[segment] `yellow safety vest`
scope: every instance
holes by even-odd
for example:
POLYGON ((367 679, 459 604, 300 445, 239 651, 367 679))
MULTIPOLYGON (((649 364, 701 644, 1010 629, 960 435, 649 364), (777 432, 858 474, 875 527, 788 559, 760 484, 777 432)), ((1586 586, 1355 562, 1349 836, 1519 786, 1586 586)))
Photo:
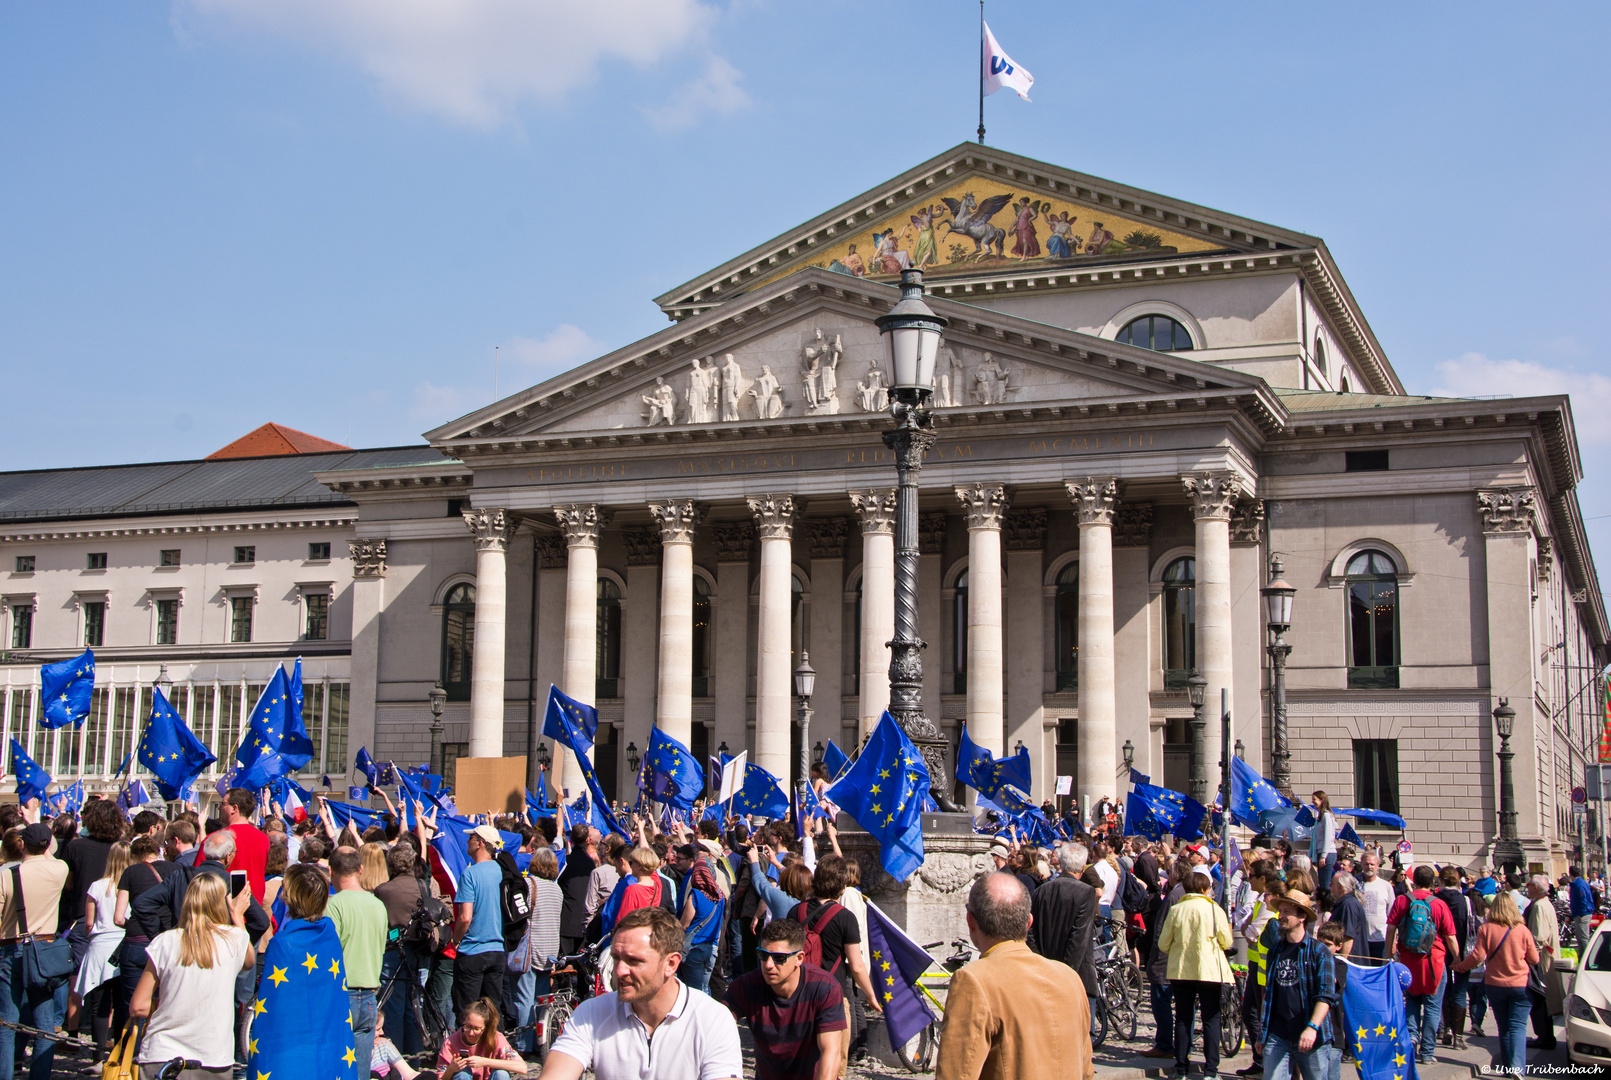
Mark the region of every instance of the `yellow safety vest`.
MULTIPOLYGON (((1259 943, 1262 936, 1262 924, 1260 924, 1260 932, 1247 940, 1247 952, 1249 965, 1257 979, 1257 985, 1265 986, 1267 950, 1259 943)), ((1256 902, 1248 923, 1250 927, 1257 923, 1264 906, 1262 900, 1256 902)))

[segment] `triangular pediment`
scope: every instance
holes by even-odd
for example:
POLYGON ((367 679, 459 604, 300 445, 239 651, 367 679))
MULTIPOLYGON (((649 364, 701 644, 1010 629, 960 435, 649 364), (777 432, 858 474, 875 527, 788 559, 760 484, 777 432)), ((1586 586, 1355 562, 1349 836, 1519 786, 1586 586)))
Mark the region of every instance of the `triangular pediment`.
MULTIPOLYGON (((890 309, 898 294, 890 285, 813 268, 760 287, 737 301, 705 313, 425 434, 433 444, 546 440, 586 434, 631 432, 652 437, 699 434, 717 438, 748 427, 871 420, 887 415, 889 374, 875 319, 890 309)), ((929 298, 936 311, 951 320, 936 375, 934 405, 943 412, 978 413, 1194 394, 1200 389, 1262 386, 1257 378, 1190 360, 1179 354, 1157 353, 988 309, 929 298)))
POLYGON ((851 276, 893 280, 903 266, 922 266, 931 280, 995 273, 1076 271, 1085 267, 1217 252, 1245 252, 1314 247, 1317 239, 976 144, 963 144, 662 295, 656 301, 672 318, 683 318, 810 266, 851 276))

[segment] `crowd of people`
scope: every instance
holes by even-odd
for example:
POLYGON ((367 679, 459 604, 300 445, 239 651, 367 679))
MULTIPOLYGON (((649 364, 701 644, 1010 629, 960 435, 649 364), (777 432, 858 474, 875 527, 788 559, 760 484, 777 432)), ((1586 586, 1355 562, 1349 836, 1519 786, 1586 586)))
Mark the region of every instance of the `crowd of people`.
MULTIPOLYGON (((462 857, 445 866, 433 811, 383 815, 370 828, 338 827, 329 806, 298 822, 234 788, 207 820, 189 809, 170 818, 92 797, 80 812, 42 821, 37 804, 0 806, 0 1019, 24 1023, 31 1034, 0 1026, 0 1080, 26 1061, 32 1080, 50 1077, 59 1030, 90 1040, 102 1056, 129 1030, 144 1080, 176 1057, 195 1063, 184 1080, 238 1077, 263 1039, 292 1040, 310 1065, 352 1057, 353 1075, 414 1080, 425 1065, 442 1080, 505 1080, 537 1073, 554 1080, 744 1075, 737 1022, 749 1025, 756 1077, 836 1080, 862 1048, 894 985, 888 960, 874 964, 858 861, 844 857, 831 821, 803 841, 789 822, 667 822, 627 814, 631 837, 554 817, 484 819, 462 837, 462 857), (318 954, 332 955, 334 1006, 350 1019, 332 1038, 263 1008, 270 982, 318 954), (581 1002, 550 1047, 536 1037, 555 962, 593 947, 612 990, 581 1002), (50 974, 33 950, 62 941, 71 952, 71 970, 50 974)), ((1598 891, 1576 871, 1558 884, 1425 865, 1388 870, 1380 850, 1262 840, 1226 868, 1214 847, 1130 838, 1111 829, 1045 847, 1000 836, 989 847, 995 867, 972 886, 964 915, 978 957, 952 976, 936 1065, 939 1079, 1092 1075, 1090 1010, 1102 1007, 1095 950, 1118 939, 1146 975, 1154 1026, 1146 1056, 1169 1060, 1183 1078, 1198 1034, 1205 1080, 1218 1080, 1221 988, 1232 979, 1237 937, 1245 940, 1248 968, 1241 1015, 1255 1054, 1240 1076, 1335 1078, 1351 1050, 1343 1002, 1348 960, 1395 959, 1407 969, 1407 1027, 1421 1063, 1495 1016, 1502 1068, 1525 1066, 1525 1026, 1531 1017, 1538 1045, 1550 1046, 1561 1001, 1549 968, 1562 943, 1553 899, 1562 888, 1579 941, 1586 939, 1598 891)))

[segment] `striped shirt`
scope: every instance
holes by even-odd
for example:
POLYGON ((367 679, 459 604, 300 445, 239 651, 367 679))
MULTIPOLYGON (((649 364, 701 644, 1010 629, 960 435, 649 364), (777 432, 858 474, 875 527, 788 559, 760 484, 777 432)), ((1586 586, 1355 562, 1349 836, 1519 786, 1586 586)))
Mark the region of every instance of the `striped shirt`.
POLYGON ((756 1047, 756 1080, 811 1080, 820 1056, 816 1041, 819 1033, 847 1030, 848 1026, 843 994, 837 979, 818 967, 801 962, 800 981, 790 999, 779 999, 757 969, 732 981, 725 1000, 735 1015, 749 1022, 756 1047))

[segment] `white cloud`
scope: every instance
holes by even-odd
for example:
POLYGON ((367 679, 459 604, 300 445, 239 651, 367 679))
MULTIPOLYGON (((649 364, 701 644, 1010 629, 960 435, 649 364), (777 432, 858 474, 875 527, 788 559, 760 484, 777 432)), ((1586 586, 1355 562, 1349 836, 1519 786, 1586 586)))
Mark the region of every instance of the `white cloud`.
MULTIPOLYGON (((529 100, 553 104, 573 89, 593 83, 603 62, 616 59, 644 67, 701 40, 716 11, 702 0, 292 0, 175 0, 177 32, 192 40, 208 27, 262 33, 332 52, 355 63, 390 92, 413 105, 457 122, 487 129, 508 121, 517 105, 529 100)), ((703 94, 703 108, 732 112, 738 72, 714 56, 705 76, 686 91, 693 101, 703 94)))
POLYGON ((570 324, 560 324, 544 338, 515 338, 509 346, 514 355, 532 366, 544 369, 541 373, 546 378, 601 354, 603 346, 578 327, 570 324))
POLYGON ((663 105, 643 109, 644 115, 654 127, 668 132, 685 130, 694 126, 707 113, 727 115, 748 107, 751 99, 739 84, 743 77, 741 72, 720 56, 711 55, 701 76, 681 88, 663 105))
POLYGON ((1546 366, 1536 361, 1494 360, 1481 353, 1468 353, 1436 365, 1440 386, 1430 392, 1437 396, 1468 397, 1507 395, 1519 397, 1569 393, 1579 441, 1585 443, 1611 442, 1611 428, 1598 419, 1611 412, 1611 376, 1546 366))

